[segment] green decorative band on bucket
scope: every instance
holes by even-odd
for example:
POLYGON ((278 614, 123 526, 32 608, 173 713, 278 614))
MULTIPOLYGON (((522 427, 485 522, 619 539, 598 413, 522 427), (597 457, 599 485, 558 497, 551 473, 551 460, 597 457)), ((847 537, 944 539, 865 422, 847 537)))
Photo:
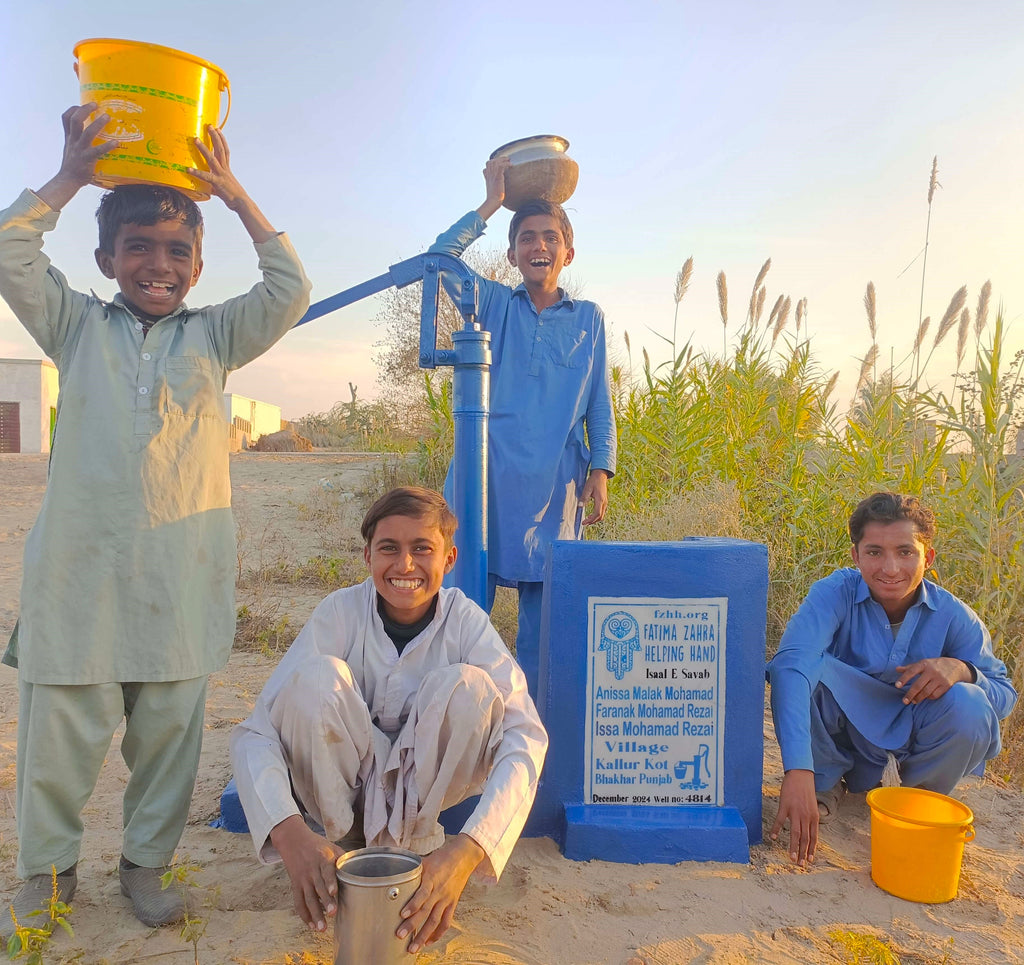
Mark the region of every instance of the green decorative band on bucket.
POLYGON ((168 170, 172 170, 189 175, 188 167, 184 165, 171 163, 157 158, 133 155, 116 152, 112 152, 102 156, 101 160, 112 159, 168 170))
POLYGON ((198 103, 195 99, 171 92, 139 85, 115 83, 88 83, 80 85, 82 91, 104 90, 122 93, 139 93, 162 98, 193 107, 196 107, 198 103))

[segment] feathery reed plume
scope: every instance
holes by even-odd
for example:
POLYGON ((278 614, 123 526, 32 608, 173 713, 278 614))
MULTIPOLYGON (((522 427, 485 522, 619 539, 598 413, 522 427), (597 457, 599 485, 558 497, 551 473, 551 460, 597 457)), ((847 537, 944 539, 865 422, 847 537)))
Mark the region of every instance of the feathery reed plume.
POLYGON ((784 296, 780 294, 773 306, 770 312, 766 327, 769 329, 774 329, 775 320, 781 308, 784 301, 784 296))
POLYGON ((754 321, 755 325, 758 324, 762 315, 766 294, 766 288, 762 285, 758 292, 755 310, 754 321))
POLYGON ((644 361, 645 371, 650 371, 650 360, 649 355, 645 347, 642 350, 642 356, 644 361))
POLYGON ((923 319, 919 327, 915 340, 913 349, 914 353, 919 351, 923 343, 930 324, 930 316, 923 319))
POLYGON ((684 263, 677 275, 675 288, 674 299, 677 305, 683 298, 688 288, 693 269, 693 258, 691 255, 684 263))
POLYGON ((827 400, 828 398, 834 390, 839 378, 839 371, 835 371, 824 388, 822 398, 827 400))
POLYGON ((691 255, 683 264, 680 270, 677 274, 674 295, 675 306, 673 322, 672 349, 673 367, 675 367, 677 356, 676 352, 678 315, 680 303, 688 288, 693 269, 693 258, 691 255))
POLYGON ((727 356, 727 342, 726 333, 728 321, 728 294, 726 281, 726 277, 724 271, 720 271, 717 277, 716 281, 719 309, 723 327, 723 361, 727 356))
POLYGON ((771 266, 771 258, 769 257, 762 266, 755 280, 752 290, 755 294, 760 287, 767 273, 771 266))
MULTIPOLYGON (((926 273, 927 257, 929 241, 931 210, 934 193, 936 188, 941 186, 937 180, 937 156, 934 156, 932 166, 928 194, 928 208, 922 266, 922 276, 919 307, 919 339, 923 336, 920 329, 923 312, 923 307, 926 273)), ((920 373, 920 357, 917 361, 918 365, 915 377, 915 384, 920 373)))
POLYGON ((799 337, 801 326, 806 310, 807 299, 805 297, 800 299, 797 303, 795 315, 795 328, 797 337, 799 337))
POLYGON ((624 341, 626 346, 627 352, 628 353, 631 351, 630 342, 628 331, 624 331, 623 336, 624 341))
POLYGON ((964 307, 961 313, 958 329, 957 348, 957 371, 959 371, 962 362, 970 327, 970 313, 968 308, 964 307))
POLYGON ((966 285, 963 285, 954 295, 939 324, 933 344, 933 348, 937 347, 956 323, 965 304, 967 293, 966 285))
POLYGON ((987 280, 980 290, 978 304, 975 317, 974 330, 975 336, 978 338, 986 326, 989 302, 991 293, 991 281, 987 280))
POLYGON ((787 296, 779 308, 776 318, 772 336, 773 346, 784 329, 791 307, 791 299, 787 296))
POLYGON ((873 343, 862 362, 856 388, 854 394, 855 399, 866 385, 877 361, 879 351, 877 343, 873 343))
POLYGON ((869 280, 864 298, 864 303, 868 320, 869 331, 873 342, 877 341, 876 334, 876 296, 874 284, 869 280))

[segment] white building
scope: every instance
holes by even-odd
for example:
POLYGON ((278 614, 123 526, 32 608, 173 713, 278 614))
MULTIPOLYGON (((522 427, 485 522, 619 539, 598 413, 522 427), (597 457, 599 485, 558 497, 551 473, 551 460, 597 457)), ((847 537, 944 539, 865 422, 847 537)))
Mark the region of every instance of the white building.
POLYGON ((0 359, 0 453, 49 453, 55 424, 58 389, 58 373, 53 363, 47 359, 0 359))
POLYGON ((281 428, 281 410, 279 406, 255 400, 233 393, 224 393, 225 414, 232 427, 232 442, 245 449, 263 435, 278 432, 281 428))
MULTIPOLYGON (((49 453, 55 424, 58 389, 58 373, 53 363, 47 359, 0 359, 0 453, 49 453)), ((232 393, 224 393, 225 416, 231 426, 232 449, 245 448, 265 434, 278 432, 282 425, 280 407, 232 393)))

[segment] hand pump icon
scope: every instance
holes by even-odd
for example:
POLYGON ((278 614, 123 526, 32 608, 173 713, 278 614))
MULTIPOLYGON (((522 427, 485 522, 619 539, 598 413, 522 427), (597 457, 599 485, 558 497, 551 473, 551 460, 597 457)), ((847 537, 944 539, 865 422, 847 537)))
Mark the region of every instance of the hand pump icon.
POLYGON ((710 750, 709 745, 701 743, 695 756, 690 760, 678 761, 674 768, 675 778, 680 781, 680 789, 697 790, 708 787, 708 783, 702 780, 702 764, 704 773, 710 778, 709 757, 710 750), (692 779, 688 782, 686 781, 687 773, 692 771, 692 779))

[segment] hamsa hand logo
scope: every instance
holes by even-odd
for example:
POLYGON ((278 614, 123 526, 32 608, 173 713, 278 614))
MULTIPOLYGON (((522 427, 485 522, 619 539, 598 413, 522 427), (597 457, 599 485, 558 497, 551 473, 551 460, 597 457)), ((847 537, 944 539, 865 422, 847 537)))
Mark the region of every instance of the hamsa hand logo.
POLYGON ((614 673, 617 680, 621 680, 633 668, 633 654, 641 649, 639 637, 639 624, 632 615, 624 611, 616 611, 605 618, 602 624, 598 649, 606 652, 607 671, 614 673))

